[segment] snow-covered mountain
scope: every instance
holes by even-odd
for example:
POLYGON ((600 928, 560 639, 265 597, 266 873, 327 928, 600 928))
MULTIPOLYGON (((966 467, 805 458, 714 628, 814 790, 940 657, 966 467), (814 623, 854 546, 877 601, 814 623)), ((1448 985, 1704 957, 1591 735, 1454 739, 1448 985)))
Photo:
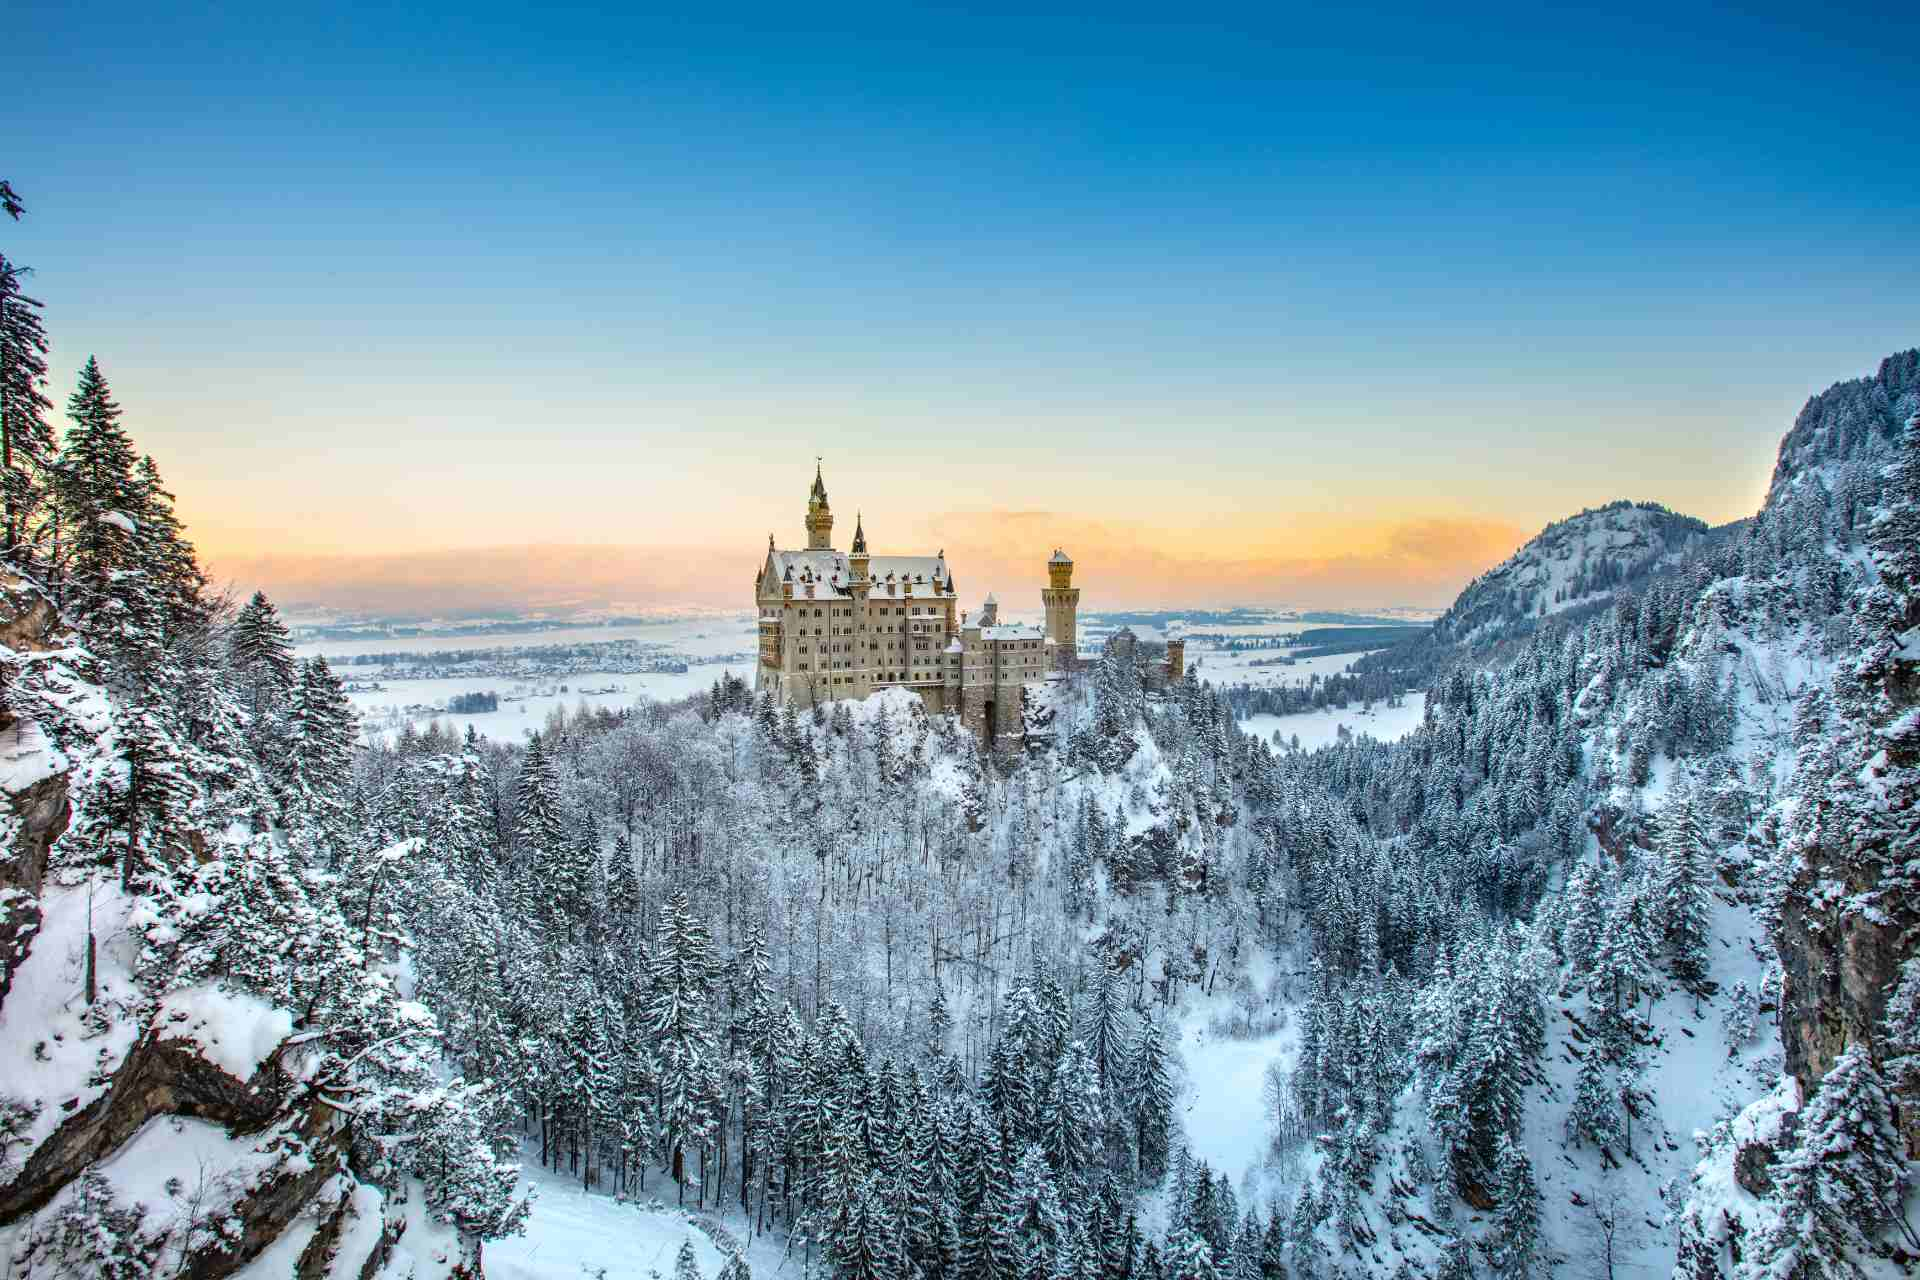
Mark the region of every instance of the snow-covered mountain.
POLYGON ((1663 565, 1669 565, 1711 532, 1705 523, 1655 504, 1619 501, 1550 524, 1503 563, 1472 581, 1435 625, 1436 638, 1473 647, 1520 631, 1542 618, 1604 601, 1619 591, 1638 586, 1663 565))
MULTIPOLYGON (((1920 440, 1920 360, 1908 355, 1809 404, 1762 510, 1719 536, 1655 508, 1617 506, 1564 521, 1454 607, 1462 631, 1407 737, 1285 752, 1237 730, 1223 694, 1119 641, 1047 697, 1053 733, 1019 756, 995 756, 904 690, 802 712, 723 680, 701 699, 555 717, 523 747, 432 731, 356 744, 339 683, 319 660, 294 665, 272 604, 258 596, 220 631, 156 480, 66 497, 69 526, 102 525, 78 562, 23 559, 0 582, 0 983, 0 1255, 11 1276, 428 1276, 628 1274, 822 1270, 836 1279, 1312 1280, 1541 1275, 1572 1265, 1700 1280, 1910 1271, 1920 1110, 1920 440), (37 574, 82 602, 67 617, 37 574)), ((111 403, 101 383, 81 443, 110 454, 111 403)))

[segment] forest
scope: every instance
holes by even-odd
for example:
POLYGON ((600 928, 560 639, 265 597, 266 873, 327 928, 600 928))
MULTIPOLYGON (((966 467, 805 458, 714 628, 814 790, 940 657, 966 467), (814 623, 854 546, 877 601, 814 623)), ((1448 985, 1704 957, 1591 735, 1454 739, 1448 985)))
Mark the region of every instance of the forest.
POLYGON ((0 1016, 0 1245, 15 1277, 266 1274, 267 1258, 320 1276, 438 1239, 408 1263, 417 1274, 480 1275, 486 1243, 525 1227, 524 1160, 607 1194, 663 1197, 785 1241, 801 1267, 849 1280, 1305 1280, 1340 1276, 1518 1277, 1673 1268, 1688 1278, 1895 1275, 1915 1263, 1910 1158, 1920 1129, 1920 864, 1911 805, 1920 784, 1920 379, 1912 352, 1808 408, 1759 516, 1734 539, 1700 539, 1593 610, 1541 620, 1491 665, 1464 655, 1434 674, 1424 724, 1404 740, 1278 753, 1234 725, 1243 700, 1115 645, 1068 680, 1055 737, 1029 752, 996 755, 901 691, 799 712, 730 680, 688 701, 556 717, 522 744, 432 730, 365 739, 327 662, 297 659, 274 601, 225 599, 208 581, 155 462, 138 450, 101 362, 87 361, 55 431, 38 302, 0 265, 7 622, 0 691, 13 766, 0 1016), (1266 1177, 1247 1181, 1193 1157, 1180 1127, 1182 1015, 1232 1004, 1246 1034, 1291 1036, 1252 1112, 1272 1132, 1266 1177), (132 1198, 123 1153, 164 1116, 204 1126, 229 1175, 132 1198), (1702 1112, 1681 1078, 1731 1059, 1753 1094, 1702 1112), (1838 991, 1831 946, 1878 947, 1838 991), (28 802, 58 786, 60 821, 28 802))

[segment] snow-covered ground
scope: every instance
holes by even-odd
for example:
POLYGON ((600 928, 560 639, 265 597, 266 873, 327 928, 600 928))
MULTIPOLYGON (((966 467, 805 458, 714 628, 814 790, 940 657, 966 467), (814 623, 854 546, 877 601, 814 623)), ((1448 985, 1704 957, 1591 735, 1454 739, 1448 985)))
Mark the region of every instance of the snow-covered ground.
POLYGON ((1265 1081, 1269 1065, 1277 1061, 1288 1071, 1297 1052, 1297 1034, 1293 1025, 1278 1033, 1253 1039, 1232 1039, 1212 1031, 1207 1013, 1195 1013, 1182 1020, 1179 1049, 1189 1077, 1179 1116, 1191 1153, 1215 1171, 1227 1173, 1238 1188, 1252 1175, 1257 1183, 1272 1139, 1272 1124, 1265 1105, 1265 1081))
POLYGON ((518 680, 496 677, 464 677, 455 679, 382 680, 380 691, 348 693, 350 700, 363 717, 362 732, 390 734, 408 722, 422 727, 436 719, 462 733, 471 724, 481 736, 513 742, 541 728, 554 708, 626 708, 642 700, 669 701, 705 691, 726 672, 752 682, 752 663, 717 663, 692 666, 685 673, 663 673, 570 675, 564 679, 518 680), (443 709, 452 696, 471 692, 495 692, 503 699, 497 712, 450 714, 443 709))
POLYGON ((363 732, 392 734, 409 722, 419 728, 437 719, 462 733, 470 725, 481 735, 499 740, 518 740, 541 727, 555 708, 626 708, 641 700, 670 701, 704 691, 726 673, 751 680, 753 661, 692 662, 686 672, 581 672, 526 678, 478 675, 449 678, 387 678, 384 667, 352 661, 368 655, 456 650, 497 650, 507 660, 515 649, 631 640, 657 649, 664 656, 688 659, 754 652, 758 642, 754 618, 745 614, 724 619, 701 619, 564 630, 540 630, 472 636, 429 635, 349 641, 322 641, 296 646, 296 656, 325 655, 341 678, 351 684, 379 684, 379 689, 350 691, 349 698, 362 717, 363 732), (501 697, 501 706, 494 712, 448 714, 445 705, 456 695, 491 691, 501 697))
POLYGON ((350 640, 322 640, 295 645, 296 657, 324 655, 343 675, 354 669, 345 660, 370 654, 413 653, 453 650, 509 649, 557 645, 603 643, 626 640, 664 645, 683 653, 701 656, 757 646, 757 631, 753 614, 744 612, 727 617, 573 628, 508 631, 478 635, 452 635, 441 633, 350 640))
POLYGON ((1423 722, 1426 693, 1408 693, 1397 708, 1376 702, 1370 712, 1358 704, 1284 716, 1256 715, 1238 723, 1242 732, 1259 736, 1271 742, 1276 731, 1287 744, 1297 735, 1301 749, 1309 750, 1335 743, 1343 725, 1356 736, 1366 735, 1381 741, 1394 741, 1409 734, 1423 722))
POLYGON ((1200 678, 1221 685, 1246 684, 1257 688, 1303 686, 1316 676, 1321 678, 1342 673, 1364 654, 1357 652, 1301 658, 1290 665, 1254 666, 1255 662, 1287 654, 1288 650, 1249 650, 1237 651, 1198 649, 1187 652, 1187 664, 1196 670, 1200 678))
MULTIPOLYGON (((701 1275, 711 1280, 725 1263, 725 1256, 706 1231, 694 1224, 696 1216, 718 1222, 735 1241, 744 1241, 747 1233, 739 1220, 681 1211, 672 1206, 671 1183, 648 1181, 667 1188, 667 1202, 643 1204, 621 1201, 601 1192, 583 1190, 577 1181, 529 1163, 522 1172, 534 1193, 525 1235, 487 1243, 483 1261, 489 1280, 590 1280, 601 1273, 609 1280, 641 1280, 652 1275, 671 1278, 681 1242, 691 1240, 701 1275)), ((747 1245, 744 1252, 754 1276, 763 1280, 779 1270, 782 1259, 781 1242, 763 1236, 747 1245)), ((798 1254, 790 1261, 798 1272, 798 1254)))

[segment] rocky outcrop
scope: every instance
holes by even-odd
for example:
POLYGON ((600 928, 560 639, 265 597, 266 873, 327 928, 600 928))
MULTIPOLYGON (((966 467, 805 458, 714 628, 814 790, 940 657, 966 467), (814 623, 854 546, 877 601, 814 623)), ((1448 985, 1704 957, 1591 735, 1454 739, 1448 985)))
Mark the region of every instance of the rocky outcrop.
POLYGON ((151 1120, 164 1115, 208 1119, 238 1136, 262 1131, 277 1119, 292 1083, 271 1058, 250 1081, 238 1081, 202 1058, 194 1045, 176 1040, 147 1038, 130 1053, 105 1094, 66 1119, 27 1159, 20 1174, 0 1190, 0 1226, 42 1207, 91 1164, 118 1149, 151 1120))
POLYGON ((10 856, 0 860, 0 1003, 4 1002, 16 970, 26 956, 41 923, 40 891, 43 887, 51 846, 66 829, 71 816, 66 775, 57 773, 5 797, 15 819, 16 833, 10 856))

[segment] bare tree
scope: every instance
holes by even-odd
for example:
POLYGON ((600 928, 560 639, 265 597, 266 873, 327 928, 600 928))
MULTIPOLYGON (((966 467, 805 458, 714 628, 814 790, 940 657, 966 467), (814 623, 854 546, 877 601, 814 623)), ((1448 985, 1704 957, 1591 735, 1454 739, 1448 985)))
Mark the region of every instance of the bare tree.
POLYGON ((1572 1201, 1577 1212, 1576 1229, 1579 1238, 1589 1247, 1585 1250, 1588 1274, 1599 1280, 1617 1280, 1621 1273, 1631 1274, 1645 1268, 1629 1260, 1642 1249, 1646 1241, 1644 1216, 1612 1181, 1608 1181, 1585 1197, 1575 1191, 1572 1201))

